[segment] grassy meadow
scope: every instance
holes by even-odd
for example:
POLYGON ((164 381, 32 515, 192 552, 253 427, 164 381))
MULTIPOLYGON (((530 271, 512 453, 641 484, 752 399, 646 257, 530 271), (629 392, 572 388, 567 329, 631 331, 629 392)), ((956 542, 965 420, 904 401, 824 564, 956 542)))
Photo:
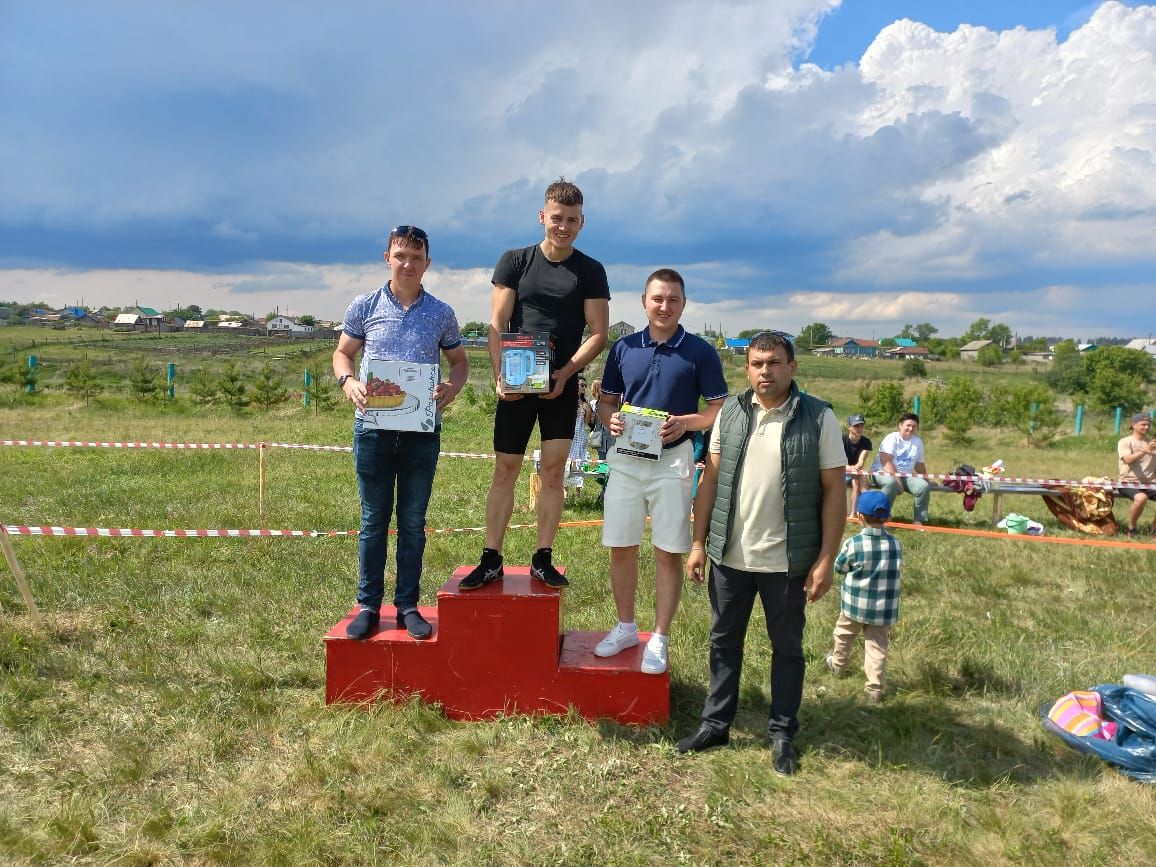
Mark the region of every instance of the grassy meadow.
MULTIPOLYGON (((861 649, 846 679, 831 678, 822 666, 839 605, 835 592, 810 607, 798 777, 775 777, 764 735, 769 649, 758 611, 748 638, 740 711, 730 748, 688 758, 675 755, 673 742, 696 727, 706 688, 709 609, 705 589, 688 586, 672 636, 672 717, 668 726, 638 729, 566 716, 455 724, 422 702, 361 708, 325 705, 322 636, 351 606, 356 586, 356 539, 112 539, 15 537, 12 542, 47 623, 33 627, 6 566, 0 567, 0 862, 7 864, 1041 864, 1156 863, 1156 787, 1143 786, 1067 749, 1039 726, 1039 708, 1068 691, 1156 669, 1156 638, 1151 611, 1152 550, 1058 545, 898 530, 906 552, 901 621, 893 633, 887 700, 870 706, 862 696, 861 649)), ((263 519, 258 510, 257 453, 0 447, 0 523, 107 527, 354 529, 360 514, 350 454, 268 450, 263 519)), ((185 401, 139 403, 113 388, 85 405, 52 383, 82 349, 63 341, 38 348, 47 374, 35 399, 0 384, 0 438, 349 444, 352 418, 348 407, 304 408, 299 398, 268 412, 203 409, 185 401)), ((1011 475, 1064 477, 1115 474, 1111 428, 1032 450, 1013 431, 977 430, 971 446, 949 445, 940 431, 924 431, 932 473, 1003 458, 1011 475)), ((554 560, 568 567, 565 629, 608 629, 615 619, 598 528, 562 528, 554 560)), ((491 469, 487 460, 442 459, 428 518, 433 528, 479 526, 491 469)), ((446 451, 489 452, 492 408, 484 359, 473 354, 472 386, 446 414, 442 445, 446 451)), ((800 358, 800 384, 849 413, 864 378, 899 377, 897 363, 800 358)), ((262 363, 274 352, 289 384, 331 347, 262 342, 195 351, 198 365, 232 357, 262 363)), ((476 559, 480 533, 431 535, 422 590, 426 605, 455 566, 476 559)), ((990 528, 990 500, 965 514, 958 496, 935 496, 931 521, 953 528, 990 528)), ((161 365, 179 344, 139 338, 89 352, 138 352, 161 365)), ((1041 521, 1051 536, 1075 536, 1057 525, 1038 498, 1018 497, 1007 507, 1041 521)), ((652 562, 643 547, 639 626, 652 626, 652 562)), ((563 520, 599 518, 593 490, 568 500, 563 520)), ((533 531, 509 531, 506 562, 528 563, 533 531)), ((526 473, 512 521, 531 524, 526 473)), ((911 498, 897 501, 897 519, 910 520, 911 498)), ((1028 369, 984 375, 1038 377, 1028 369)))

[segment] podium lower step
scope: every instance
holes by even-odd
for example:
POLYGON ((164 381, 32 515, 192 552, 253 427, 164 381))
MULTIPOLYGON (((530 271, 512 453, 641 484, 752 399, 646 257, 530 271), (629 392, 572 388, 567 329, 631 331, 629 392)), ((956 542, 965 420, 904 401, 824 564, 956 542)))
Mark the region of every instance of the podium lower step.
POLYGON ((473 592, 460 592, 457 584, 470 567, 460 567, 438 593, 438 607, 418 609, 434 628, 431 638, 418 642, 397 626, 392 607, 386 606, 377 632, 367 640, 350 640, 344 630, 356 612, 356 607, 326 634, 326 702, 360 702, 416 696, 441 704, 447 716, 456 719, 484 719, 507 713, 565 714, 571 707, 588 720, 607 718, 630 724, 662 724, 669 718, 669 672, 652 676, 641 673, 642 644, 608 659, 594 656, 593 649, 605 632, 560 632, 560 592, 530 580, 527 567, 507 567, 505 580, 473 592))

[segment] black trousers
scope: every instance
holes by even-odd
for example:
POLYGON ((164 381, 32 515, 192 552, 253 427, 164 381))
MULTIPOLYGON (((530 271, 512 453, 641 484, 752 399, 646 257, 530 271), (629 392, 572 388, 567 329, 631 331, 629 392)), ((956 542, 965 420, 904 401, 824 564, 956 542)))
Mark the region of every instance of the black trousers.
POLYGON ((788 578, 786 573, 748 572, 712 563, 708 583, 712 615, 710 655, 710 687, 702 715, 703 724, 717 731, 728 730, 736 716, 746 634, 756 595, 760 598, 765 615, 767 632, 772 648, 770 671, 771 699, 767 730, 772 738, 793 738, 798 729, 798 712, 801 705, 805 670, 803 647, 806 599, 804 578, 788 578))

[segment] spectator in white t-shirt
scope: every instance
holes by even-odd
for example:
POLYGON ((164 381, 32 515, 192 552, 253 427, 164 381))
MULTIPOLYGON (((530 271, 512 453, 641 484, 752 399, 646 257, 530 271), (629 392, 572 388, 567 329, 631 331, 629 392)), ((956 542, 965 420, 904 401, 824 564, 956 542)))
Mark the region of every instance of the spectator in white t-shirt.
POLYGON ((919 416, 913 413, 905 413, 900 419, 898 430, 885 436, 880 445, 877 456, 871 468, 875 481, 891 503, 905 490, 914 497, 913 522, 916 527, 928 522, 928 509, 931 492, 930 484, 926 478, 906 477, 902 475, 911 473, 926 475, 926 470, 923 440, 915 434, 919 425, 919 416))

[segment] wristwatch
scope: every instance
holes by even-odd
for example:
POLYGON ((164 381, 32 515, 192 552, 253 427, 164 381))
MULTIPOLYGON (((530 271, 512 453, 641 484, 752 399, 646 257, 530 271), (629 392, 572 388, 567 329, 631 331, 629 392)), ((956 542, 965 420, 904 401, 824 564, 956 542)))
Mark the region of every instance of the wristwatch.
POLYGON ((352 377, 352 374, 343 374, 337 378, 337 383, 339 388, 343 388, 346 381, 352 377))

